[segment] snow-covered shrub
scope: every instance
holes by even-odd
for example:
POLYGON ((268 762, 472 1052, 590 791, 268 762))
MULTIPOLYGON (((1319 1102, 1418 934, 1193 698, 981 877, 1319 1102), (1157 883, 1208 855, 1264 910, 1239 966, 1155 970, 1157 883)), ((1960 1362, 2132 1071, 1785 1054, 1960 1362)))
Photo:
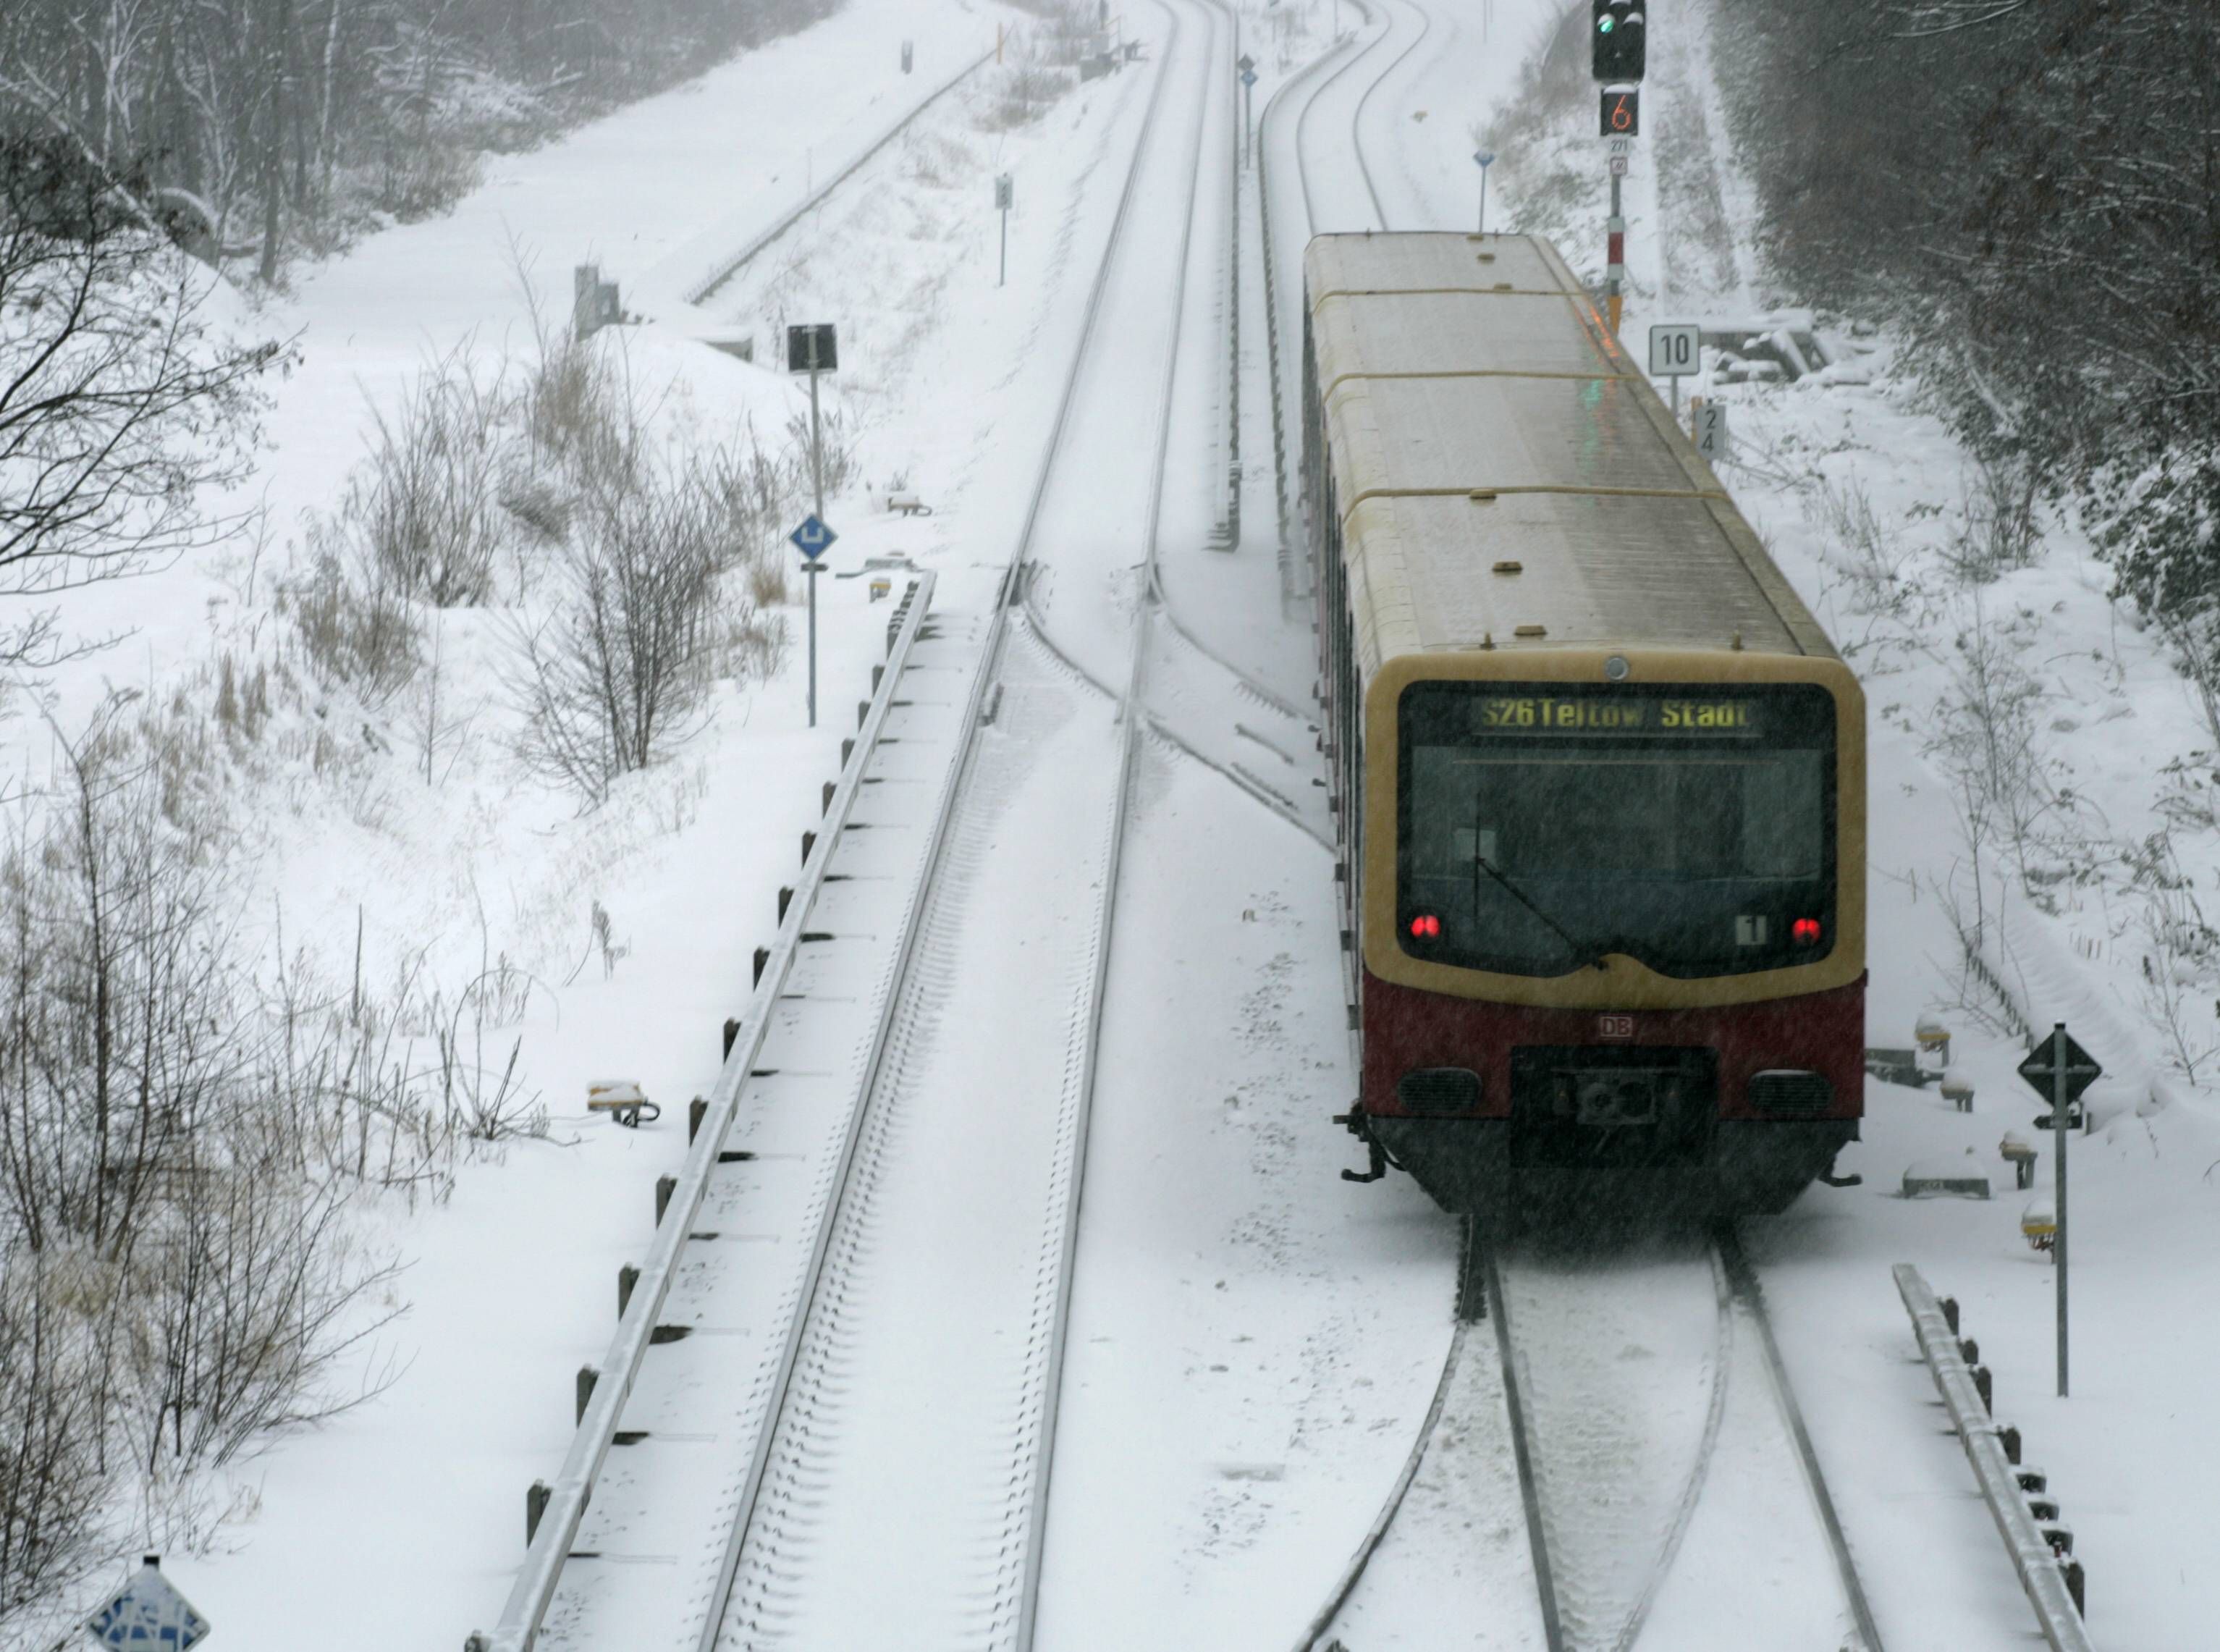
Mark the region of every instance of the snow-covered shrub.
POLYGON ((513 626, 515 658, 507 675, 522 724, 515 747, 528 770, 572 790, 590 806, 604 802, 619 778, 661 760, 703 726, 717 681, 756 667, 766 656, 766 621, 727 577, 733 561, 727 520, 720 498, 682 472, 652 472, 639 486, 601 491, 584 500, 571 539, 558 555, 556 576, 563 588, 551 613, 513 626))
POLYGON ((0 1237, 0 1368, 9 1375, 0 1391, 0 1639, 13 1640, 9 1630, 104 1558, 101 1517, 113 1483, 103 1455, 109 1380, 96 1317, 87 1313, 65 1277, 82 1260, 76 1256, 33 1249, 12 1234, 0 1237))
POLYGON ((371 564, 401 592, 440 608, 477 606, 494 597, 494 572, 506 522, 498 495, 513 396, 505 366, 483 369, 471 358, 465 344, 419 375, 395 415, 376 415, 377 446, 370 460, 351 483, 335 518, 336 531, 359 542, 371 564))
POLYGON ((2102 520, 2098 545, 2115 571, 2119 591, 2159 622, 2181 633, 2176 641, 2209 650, 2211 631, 2220 618, 2220 439, 2173 441, 2151 452, 2123 456, 2097 473, 2096 508, 2102 520))
POLYGON ((861 479, 860 433, 849 416, 839 408, 826 408, 820 412, 818 444, 820 471, 813 482, 811 422, 806 414, 797 413, 789 418, 787 427, 789 461, 799 488, 820 485, 825 493, 841 494, 861 479))
POLYGON ((1826 563, 1847 580, 1857 608, 1864 613, 1901 616, 1915 593, 1904 571, 1911 552, 1876 511, 1861 481, 1854 475, 1839 482, 1823 477, 1805 497, 1805 514, 1820 533, 1826 563))
POLYGON ((83 731, 53 730, 60 760, 43 807, 19 817, 0 850, 0 1641, 18 1643, 9 1626, 133 1535, 111 1523, 121 1496, 175 1509, 177 1490, 206 1466, 237 1457, 268 1430, 356 1402, 362 1389, 327 1394, 322 1379, 381 1315, 365 1299, 382 1291, 389 1270, 349 1249, 343 1214, 351 1191, 423 1107, 406 1065, 349 1066, 340 1047, 345 1019, 332 1001, 264 984, 236 942, 245 890, 220 851, 231 837, 215 779, 222 745, 197 701, 154 709, 131 695, 111 697, 83 731), (341 1162, 355 1143, 375 1144, 353 1166, 341 1162))
POLYGON ((280 585, 277 607, 290 621, 310 676, 324 689, 346 688, 368 707, 379 706, 413 679, 420 665, 421 625, 406 597, 377 567, 365 564, 357 549, 320 523, 309 527, 311 559, 306 570, 280 585))
POLYGON ((2009 452, 1976 453, 1965 493, 1960 524, 1945 552, 1946 561, 1961 580, 1986 583, 2007 572, 2031 565, 2041 545, 2041 527, 2036 511, 2041 488, 2036 468, 2020 455, 2009 452))
POLYGON ((537 477, 553 468, 576 483, 620 487, 634 478, 644 457, 643 413, 618 362, 592 341, 579 341, 552 330, 535 312, 534 327, 539 336, 537 358, 529 371, 524 393, 525 427, 537 477))

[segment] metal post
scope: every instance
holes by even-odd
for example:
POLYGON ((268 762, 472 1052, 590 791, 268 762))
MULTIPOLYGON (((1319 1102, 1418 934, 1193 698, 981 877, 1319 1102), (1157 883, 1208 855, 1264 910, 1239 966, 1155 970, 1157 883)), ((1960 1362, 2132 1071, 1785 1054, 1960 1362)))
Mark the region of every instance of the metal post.
POLYGON ((1477 228, 1477 233, 1485 235, 1485 213, 1487 200, 1488 170, 1484 165, 1481 168, 1481 179, 1477 228))
MULTIPOLYGON (((808 595, 808 709, 809 727, 814 728, 817 720, 817 582, 819 561, 814 557, 807 561, 805 576, 808 595)), ((816 521, 824 521, 821 473, 821 441, 816 350, 813 339, 809 374, 811 422, 811 465, 816 521)))
POLYGON ((1678 425, 1680 402, 1680 374, 1668 375, 1671 399, 1671 409, 1674 425, 1678 425))
POLYGON ((1244 79, 1243 85, 1244 105, 1244 168, 1250 166, 1253 136, 1253 82, 1244 79))
POLYGON ((2068 1396, 2067 1168, 2068 1110, 2066 1030, 2063 1022, 2055 1025, 2053 1044, 2053 1081, 2056 1232, 2055 1236, 2057 1393, 2061 1398, 2068 1396))
POLYGON ((1005 205, 1001 210, 1000 253, 999 257, 997 285, 1000 289, 1005 284, 1007 271, 1007 231, 1008 208, 1005 205))
POLYGON ((1615 172, 1611 180, 1611 206, 1607 230, 1607 273, 1606 288, 1609 328, 1615 339, 1619 331, 1623 302, 1622 282, 1624 225, 1622 212, 1622 178, 1615 172))

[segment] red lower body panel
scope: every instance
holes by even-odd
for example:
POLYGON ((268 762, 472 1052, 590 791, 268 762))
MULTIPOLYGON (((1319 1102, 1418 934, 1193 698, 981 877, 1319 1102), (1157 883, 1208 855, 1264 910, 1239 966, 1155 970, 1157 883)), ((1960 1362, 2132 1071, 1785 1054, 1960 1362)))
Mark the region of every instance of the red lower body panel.
POLYGON ((1861 1115, 1864 1073, 1864 983, 1792 998, 1713 1008, 1612 1013, 1506 1005, 1425 992, 1386 982, 1367 970, 1363 983, 1361 1106, 1372 1117, 1414 1116, 1397 1094, 1400 1080, 1414 1069, 1462 1067, 1481 1075, 1481 1105, 1448 1116, 1507 1118, 1512 1109, 1512 1050, 1518 1046, 1694 1047, 1718 1052, 1718 1118, 1730 1119, 1764 1118, 1748 1103, 1749 1078, 1768 1069, 1813 1070, 1827 1077, 1834 1097, 1829 1107, 1804 1117, 1853 1119, 1861 1115))
POLYGON ((1863 1094, 1864 983, 1799 997, 1717 1008, 1612 1013, 1519 1007, 1451 997, 1395 986, 1366 975, 1358 1131, 1448 1208, 1476 1212, 1568 1210, 1588 1219, 1674 1209, 1724 1216, 1782 1210, 1832 1165, 1836 1151, 1857 1135, 1863 1094))

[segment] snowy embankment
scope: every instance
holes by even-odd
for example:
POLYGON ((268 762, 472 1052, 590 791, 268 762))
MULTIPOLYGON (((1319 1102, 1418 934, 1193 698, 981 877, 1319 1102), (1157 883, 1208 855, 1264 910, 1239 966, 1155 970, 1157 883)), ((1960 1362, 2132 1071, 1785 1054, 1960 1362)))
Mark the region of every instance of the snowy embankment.
MULTIPOLYGON (((516 388, 538 353, 521 264, 557 336, 568 322, 570 265, 596 260, 642 324, 602 334, 593 357, 630 389, 658 453, 745 433, 782 461, 805 399, 775 366, 787 304, 690 313, 677 294, 719 246, 786 214, 800 191, 1027 18, 995 8, 858 0, 839 16, 527 156, 503 158, 451 216, 376 235, 248 318, 258 329, 298 334, 302 363, 277 391, 273 450, 254 479, 268 536, 72 600, 77 630, 130 629, 129 642, 58 677, 54 722, 73 731, 118 676, 215 741, 240 883, 233 942, 246 957, 305 952, 324 982, 391 992, 403 1040, 490 998, 483 1057, 498 1075, 516 1040, 508 1144, 455 1150, 408 1194, 356 1196, 353 1244, 403 1265, 377 1306, 403 1312, 333 1373, 336 1394, 386 1384, 371 1401, 200 1481, 142 1534, 230 1644, 278 1646, 310 1622, 340 1645, 448 1644, 496 1609, 522 1546, 524 1487, 558 1462, 571 1424, 569 1373, 605 1346, 618 1269, 644 1241, 654 1178, 683 1152, 684 1104, 717 1070, 719 1024, 745 1001, 751 949, 764 938, 884 635, 861 564, 895 551, 965 577, 1002 551, 965 536, 964 488, 984 468, 990 524, 1001 501, 993 441, 1006 408, 1022 428, 1067 345, 1054 238, 1103 146, 1116 89, 1094 87, 1012 118, 995 76, 951 97, 853 180, 874 212, 851 286, 806 281, 807 234, 764 256, 813 319, 840 324, 844 371, 829 389, 854 461, 826 504, 841 537, 820 589, 820 724, 806 726, 801 581, 759 597, 788 639, 770 678, 720 686, 702 732, 668 760, 620 780, 599 809, 521 770, 509 652, 521 609, 449 608, 431 616, 418 681, 382 705, 316 687, 276 595, 308 562, 311 516, 334 517, 376 437, 443 361, 516 388), (632 1076, 664 1106, 662 1121, 634 1134, 584 1113, 587 1080, 632 1076), (995 292, 991 178, 1013 169, 1022 179, 1007 292, 995 292), (882 500, 895 471, 940 508, 930 521, 889 517, 882 500), (738 323, 754 332, 758 367, 689 341, 738 323), (227 733, 224 683, 249 704, 266 667, 271 709, 227 733), (335 1586, 374 1603, 332 1618, 335 1586), (975 416, 948 420, 940 387, 975 416), (412 1021, 395 982, 415 981, 412 1021)), ((16 767, 40 772, 52 756, 44 724, 16 721, 16 767)), ((521 555, 504 574, 526 589, 535 570, 521 555)))
MULTIPOLYGON (((2048 508, 2025 479, 1984 464, 1954 439, 1923 393, 1916 363, 1889 336, 1825 327, 1833 366, 1793 383, 1684 383, 1728 406, 1734 445, 1719 474, 1862 678, 1870 714, 1870 1044, 1905 1046, 1926 1014, 1953 1030, 1953 1068, 1974 1088, 1972 1111, 1955 1113, 1936 1092, 1869 1083, 1865 1138, 1840 1167, 1865 1174, 1861 1190, 1814 1189, 1783 1219, 1753 1231, 1791 1360, 1893 1643, 1967 1644, 1928 1611, 1971 1566, 2000 1567, 1983 1526, 1940 1516, 1972 1493, 1964 1463, 1922 1433, 1936 1403, 1886 1269, 1913 1260, 1939 1291, 1956 1295, 1997 1380, 1998 1416, 2019 1425, 2076 1530, 2098 1642, 2184 1651, 2210 1643, 2220 1584, 2203 1561, 2202 1506, 2220 1463, 2220 1427, 2204 1402, 2214 1349, 2201 1308, 2220 1294, 2220 1120, 2209 1088, 2220 1053, 2220 957, 2200 903, 2220 878, 2219 726, 2155 635, 2108 595, 2112 579, 2074 519, 2048 508), (2023 1213, 2049 1201, 2053 1162, 2036 1097, 2015 1075, 2025 1031, 2063 1019, 2108 1069, 2091 1097, 2093 1131, 2072 1143, 2073 1398, 2055 1399, 2053 1269, 2021 1236, 2023 1213), (1905 1169, 1938 1158, 1979 1170, 1997 1191, 1988 1202, 1902 1199, 1905 1169), (2019 1193, 1998 1147, 2007 1131, 2040 1150, 2036 1188, 2019 1193), (1973 1552, 1936 1539, 1946 1530, 1971 1532, 1973 1552)), ((1755 191, 1735 158, 1711 63, 1706 7, 1656 40, 1626 195, 1631 289, 1622 334, 1639 360, 1652 321, 1690 319, 1724 328, 1793 302, 1759 267, 1755 191)), ((1599 266, 1606 183, 1584 76, 1559 77, 1576 92, 1556 98, 1518 163, 1527 220, 1563 238, 1577 267, 1599 266)))

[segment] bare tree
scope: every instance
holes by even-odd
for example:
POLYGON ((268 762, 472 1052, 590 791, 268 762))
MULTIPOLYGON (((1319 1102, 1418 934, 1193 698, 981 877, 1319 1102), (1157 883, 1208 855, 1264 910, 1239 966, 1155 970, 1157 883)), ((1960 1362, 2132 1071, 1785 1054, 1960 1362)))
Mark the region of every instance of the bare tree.
POLYGON ((103 1461, 106 1385, 97 1349, 82 1318, 62 1306, 68 1292, 58 1275, 75 1264, 0 1242, 0 1367, 9 1376, 0 1387, 0 1634, 74 1580, 99 1559, 100 1517, 112 1483, 103 1461))
POLYGON ((599 805, 620 776, 648 767, 700 728, 716 680, 738 670, 763 622, 723 577, 732 561, 721 502, 681 479, 661 477, 638 488, 605 490, 588 501, 562 557, 565 592, 551 618, 516 629, 517 663, 509 681, 526 721, 518 751, 528 767, 599 805))
POLYGON ((58 736, 67 781, 42 831, 23 836, 0 854, 0 907, 16 954, 0 989, 0 1198, 10 1226, 33 1250, 80 1242, 103 1256, 128 1256, 153 1187, 180 1143, 218 1110, 240 1057, 229 1042, 233 990, 219 874, 206 853, 207 824, 168 783, 163 751, 125 723, 128 695, 110 701, 89 731, 72 740, 58 736))
MULTIPOLYGON (((284 347, 269 341, 241 345, 220 336, 206 306, 212 277, 171 246, 129 190, 89 161, 74 140, 0 127, 0 599, 45 598, 90 583, 146 570, 228 533, 240 519, 209 514, 203 491, 241 478, 259 434, 257 380, 284 358, 284 347)), ((34 661, 53 645, 52 609, 23 614, 0 623, 0 663, 34 661)))
POLYGON ((208 1132, 183 1167, 190 1182, 164 1204, 140 1267, 140 1285, 128 1319, 129 1362, 140 1387, 130 1415, 137 1465, 149 1474, 232 1462, 271 1430, 328 1417, 377 1392, 382 1378, 348 1392, 332 1389, 326 1381, 345 1355, 391 1322, 399 1311, 371 1306, 370 1299, 396 1272, 390 1263, 352 1258, 340 1224, 350 1188, 338 1179, 307 1180, 292 1169, 290 1147, 265 1111, 242 1107, 225 1131, 208 1132))

